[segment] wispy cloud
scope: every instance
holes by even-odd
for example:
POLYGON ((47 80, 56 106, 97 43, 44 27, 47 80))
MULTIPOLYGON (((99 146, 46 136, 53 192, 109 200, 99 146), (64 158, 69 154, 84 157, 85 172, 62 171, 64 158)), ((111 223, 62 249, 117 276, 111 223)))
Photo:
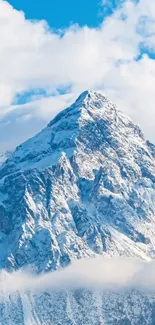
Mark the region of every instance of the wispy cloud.
POLYGON ((65 269, 42 275, 33 275, 29 272, 22 270, 12 273, 6 273, 5 271, 1 271, 0 276, 0 284, 1 290, 9 291, 25 291, 29 290, 33 292, 35 291, 41 292, 47 290, 75 289, 81 288, 84 289, 116 290, 125 289, 135 289, 150 292, 155 291, 155 262, 145 262, 132 259, 114 258, 99 257, 97 258, 75 261, 72 265, 65 269))

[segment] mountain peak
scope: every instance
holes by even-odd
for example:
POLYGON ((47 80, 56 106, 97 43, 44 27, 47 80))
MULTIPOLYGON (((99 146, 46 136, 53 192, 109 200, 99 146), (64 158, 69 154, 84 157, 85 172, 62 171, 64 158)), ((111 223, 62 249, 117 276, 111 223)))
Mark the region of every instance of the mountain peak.
MULTIPOLYGON (((95 155, 97 151, 103 150, 104 146, 109 146, 110 150, 119 151, 128 137, 127 145, 136 145, 137 140, 142 147, 145 142, 143 136, 138 126, 134 125, 130 119, 117 109, 116 105, 109 101, 108 97, 98 92, 85 90, 72 105, 59 113, 48 125, 48 126, 35 136, 19 146, 17 148, 4 167, 8 166, 9 172, 16 170, 20 168, 29 169, 36 167, 42 169, 57 164, 57 163, 63 152, 65 152, 68 158, 72 157, 76 151, 83 150, 91 150, 95 155)), ((3 167, 0 174, 3 173, 3 167)))
POLYGON ((102 96, 104 99, 105 95, 102 95, 100 92, 91 90, 86 90, 82 92, 77 99, 76 102, 78 101, 82 101, 81 102, 85 100, 86 99, 90 99, 88 100, 92 99, 97 98, 102 96))
POLYGON ((80 115, 80 113, 84 107, 87 111, 88 109, 93 107, 93 109, 102 108, 104 108, 104 104, 107 102, 111 103, 110 102, 107 96, 104 95, 98 92, 93 91, 89 90, 85 90, 87 91, 82 92, 73 104, 69 107, 68 107, 56 115, 54 119, 49 122, 48 127, 50 127, 57 123, 62 119, 64 119, 66 116, 70 117, 76 114, 77 117, 78 115, 78 111, 80 115))
POLYGON ((78 102, 79 100, 81 102, 85 100, 86 98, 91 97, 91 95, 95 92, 88 90, 86 90, 82 92, 79 96, 76 101, 78 102))
MULTIPOLYGON (((99 92, 94 91, 90 90, 85 90, 87 91, 82 92, 75 102, 75 104, 84 104, 89 105, 89 104, 94 102, 95 103, 99 102, 103 104, 103 102, 107 101, 108 99, 108 97, 103 94, 102 94, 99 92)), ((98 105, 97 106, 98 108, 98 105)))

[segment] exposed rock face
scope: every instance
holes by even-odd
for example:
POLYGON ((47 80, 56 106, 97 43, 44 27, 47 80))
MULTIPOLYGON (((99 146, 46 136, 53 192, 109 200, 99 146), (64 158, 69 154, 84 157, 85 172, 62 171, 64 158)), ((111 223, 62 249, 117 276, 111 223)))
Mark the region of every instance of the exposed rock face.
POLYGON ((0 268, 15 269, 29 265, 33 266, 38 272, 56 269, 60 266, 67 266, 73 258, 80 258, 97 254, 120 255, 150 259, 155 257, 155 159, 155 146, 145 139, 139 127, 133 124, 131 120, 118 110, 115 105, 110 102, 107 97, 95 92, 84 92, 71 107, 66 109, 55 117, 44 130, 18 147, 2 165, 0 171, 0 268))

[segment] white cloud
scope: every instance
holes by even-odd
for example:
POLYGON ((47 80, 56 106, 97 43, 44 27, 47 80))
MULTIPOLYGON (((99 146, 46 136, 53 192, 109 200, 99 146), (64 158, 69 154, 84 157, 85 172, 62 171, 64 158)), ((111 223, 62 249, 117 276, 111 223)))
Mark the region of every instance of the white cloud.
POLYGON ((25 270, 22 270, 11 273, 4 271, 0 271, 0 284, 1 290, 5 289, 5 292, 16 291, 25 291, 29 290, 33 292, 36 291, 53 290, 51 289, 58 290, 63 288, 68 289, 77 289, 79 288, 107 290, 132 289, 145 290, 149 292, 155 291, 155 262, 140 261, 135 259, 112 258, 104 257, 97 257, 99 258, 94 258, 76 261, 73 262, 72 265, 62 270, 41 275, 36 275, 25 270))
POLYGON ((86 89, 103 89, 105 93, 133 118, 135 122, 141 125, 147 137, 155 141, 153 121, 155 117, 154 106, 155 62, 145 55, 139 60, 134 60, 140 54, 140 45, 144 44, 146 48, 154 50, 155 41, 155 0, 141 0, 137 3, 133 1, 126 1, 109 17, 103 23, 100 27, 96 29, 85 27, 73 26, 58 33, 52 31, 44 21, 34 22, 26 20, 23 13, 16 10, 5 1, 0 0, 0 115, 0 134, 2 134, 1 147, 8 148, 27 138, 46 124, 46 120, 51 119, 55 113, 68 103, 65 97, 60 98, 36 100, 25 106, 19 107, 10 106, 16 95, 21 92, 31 89, 43 89, 49 94, 53 93, 57 94, 57 89, 63 87, 70 87, 70 99, 75 97, 78 93, 86 89), (25 134, 22 127, 17 131, 13 143, 12 136, 17 122, 15 117, 18 116, 18 122, 25 123, 25 134), (6 130, 4 126, 4 119, 7 124, 10 120, 10 136, 7 141, 3 141, 6 130), (34 118, 36 118, 35 127, 33 133, 29 124, 34 124, 34 118), (28 125, 30 130, 26 132, 28 125))

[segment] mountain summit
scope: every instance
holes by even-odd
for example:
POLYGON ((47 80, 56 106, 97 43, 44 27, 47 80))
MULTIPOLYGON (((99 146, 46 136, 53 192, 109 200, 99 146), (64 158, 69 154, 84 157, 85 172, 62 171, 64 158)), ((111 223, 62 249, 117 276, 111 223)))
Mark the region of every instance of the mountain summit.
POLYGON ((138 257, 147 260, 155 257, 155 244, 154 240, 155 226, 155 146, 145 139, 139 127, 133 124, 131 120, 118 110, 114 104, 105 96, 96 92, 86 91, 80 95, 74 104, 57 115, 41 132, 18 147, 1 166, 0 173, 0 268, 17 269, 23 266, 32 265, 37 272, 52 270, 67 265, 74 259, 102 254, 138 257))

